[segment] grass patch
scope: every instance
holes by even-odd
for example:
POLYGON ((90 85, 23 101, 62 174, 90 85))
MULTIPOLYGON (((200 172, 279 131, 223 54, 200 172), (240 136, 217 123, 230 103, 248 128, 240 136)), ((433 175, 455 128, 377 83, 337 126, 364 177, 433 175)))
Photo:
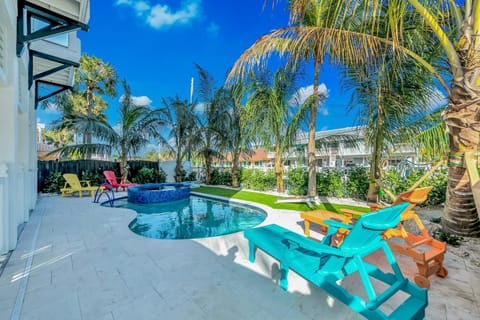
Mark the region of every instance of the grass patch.
MULTIPOLYGON (((266 205, 274 209, 282 209, 300 211, 312 211, 305 203, 276 203, 277 200, 284 198, 278 196, 246 191, 222 188, 201 186, 203 187, 192 189, 192 191, 209 195, 213 195, 232 199, 236 199, 254 202, 266 205)), ((327 203, 322 203, 319 205, 314 205, 314 209, 323 209, 340 213, 343 208, 364 212, 370 211, 368 208, 355 206, 327 203)))

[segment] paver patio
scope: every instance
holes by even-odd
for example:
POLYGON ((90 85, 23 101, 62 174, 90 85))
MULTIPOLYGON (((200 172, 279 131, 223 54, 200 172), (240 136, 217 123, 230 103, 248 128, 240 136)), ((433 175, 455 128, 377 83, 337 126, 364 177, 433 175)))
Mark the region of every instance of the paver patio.
MULTIPOLYGON (((278 263, 258 250, 256 264, 248 263, 248 245, 241 232, 225 236, 194 240, 159 240, 140 237, 128 230, 128 224, 135 216, 135 212, 125 209, 101 207, 90 199, 52 197, 41 197, 0 279, 0 319, 242 319, 362 319, 342 303, 331 299, 326 292, 312 285, 292 272, 289 273, 289 292, 282 291, 276 282, 279 278, 278 263)), ((431 288, 429 292, 429 306, 426 311, 426 319, 477 319, 480 312, 480 275, 478 268, 447 252, 445 265, 450 270, 448 278, 431 277, 431 288)), ((275 211, 264 207, 269 214, 265 223, 277 223, 299 233, 304 232, 299 213, 275 211)), ((402 269, 408 274, 416 270, 409 258, 398 257, 402 269)), ((361 295, 359 281, 353 277, 342 284, 361 295)), ((381 258, 373 256, 373 260, 381 258)))

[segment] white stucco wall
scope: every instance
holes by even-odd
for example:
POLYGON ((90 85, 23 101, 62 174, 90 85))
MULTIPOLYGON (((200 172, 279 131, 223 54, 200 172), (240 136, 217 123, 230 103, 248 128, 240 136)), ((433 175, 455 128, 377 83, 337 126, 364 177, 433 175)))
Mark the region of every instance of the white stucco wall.
MULTIPOLYGON (((19 226, 28 221, 30 213, 34 208, 37 198, 37 163, 36 140, 36 113, 34 103, 34 86, 28 88, 28 50, 27 46, 19 58, 16 54, 17 28, 17 0, 0 0, 0 106, 1 110, 0 125, 0 255, 16 248, 19 226)), ((74 31, 68 36, 72 39, 72 48, 58 47, 58 51, 50 45, 48 53, 62 57, 67 54, 64 58, 75 57, 80 58, 80 44, 74 31)), ((82 0, 79 16, 83 17, 83 22, 87 22, 89 14, 89 0, 82 0)), ((48 3, 65 5, 72 1, 56 0, 48 3)), ((38 43, 38 48, 42 48, 42 44, 38 43)))

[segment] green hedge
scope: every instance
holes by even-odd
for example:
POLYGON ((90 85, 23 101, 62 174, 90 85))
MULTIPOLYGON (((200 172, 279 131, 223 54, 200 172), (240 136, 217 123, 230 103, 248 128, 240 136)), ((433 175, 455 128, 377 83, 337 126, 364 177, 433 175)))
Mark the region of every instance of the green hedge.
MULTIPOLYGON (((365 168, 352 168, 345 175, 344 170, 332 169, 325 169, 317 173, 316 178, 317 194, 321 196, 347 197, 362 200, 366 200, 369 183, 369 171, 365 168)), ((385 186, 395 194, 399 194, 409 188, 426 173, 424 169, 412 169, 404 175, 400 174, 394 167, 384 172, 384 177, 382 180, 385 186)), ((243 169, 242 174, 242 187, 249 189, 262 191, 276 189, 276 180, 273 171, 264 172, 259 170, 251 169, 243 169)), ((436 171, 419 186, 434 186, 428 198, 424 205, 439 205, 445 202, 445 198, 447 181, 447 169, 443 168, 436 171)), ((294 195, 306 195, 308 186, 308 173, 306 169, 302 168, 297 168, 292 170, 288 174, 288 182, 287 186, 289 194, 294 195)), ((383 194, 382 200, 388 202, 392 201, 383 194)))

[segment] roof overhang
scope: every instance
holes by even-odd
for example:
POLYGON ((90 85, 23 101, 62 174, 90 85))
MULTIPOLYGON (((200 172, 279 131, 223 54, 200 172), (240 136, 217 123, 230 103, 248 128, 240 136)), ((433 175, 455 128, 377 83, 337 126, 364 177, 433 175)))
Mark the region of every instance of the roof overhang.
POLYGON ((88 31, 89 9, 90 0, 18 0, 17 32, 17 56, 21 56, 25 45, 29 44, 28 86, 29 90, 35 84, 35 109, 39 102, 59 93, 72 87, 74 75, 74 68, 79 66, 79 61, 81 52, 79 40, 72 31, 81 30, 88 31), (67 33, 68 39, 65 45, 52 41, 52 37, 67 33))

